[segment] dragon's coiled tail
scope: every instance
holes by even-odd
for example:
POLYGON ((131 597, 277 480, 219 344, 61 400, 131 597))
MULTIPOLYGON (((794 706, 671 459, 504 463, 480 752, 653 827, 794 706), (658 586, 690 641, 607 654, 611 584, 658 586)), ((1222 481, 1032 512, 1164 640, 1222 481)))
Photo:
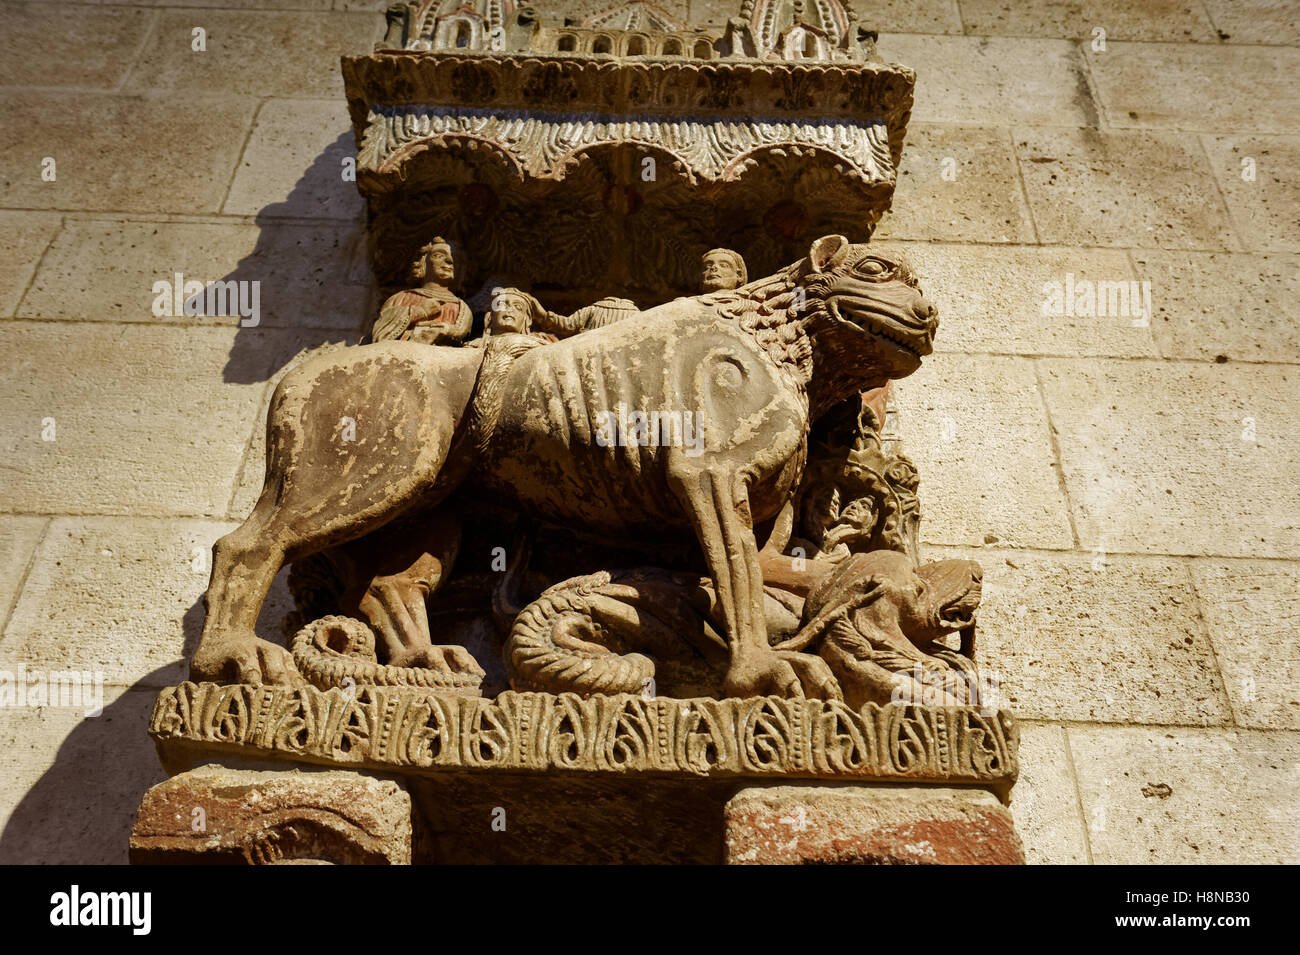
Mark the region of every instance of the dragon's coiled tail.
POLYGON ((507 670, 516 689, 552 690, 559 689, 584 695, 638 692, 653 678, 654 662, 640 653, 618 653, 610 647, 621 642, 611 626, 627 607, 603 589, 611 587, 612 577, 607 571, 568 580, 549 589, 518 613, 506 645, 507 670))
POLYGON ((303 678, 319 689, 364 685, 408 687, 446 695, 479 696, 483 672, 449 672, 419 667, 402 667, 380 664, 375 657, 373 631, 362 621, 346 616, 332 615, 315 620, 298 630, 293 639, 291 648, 294 660, 303 678))
MULTIPOLYGON (((694 643, 697 649, 708 650, 690 636, 709 629, 689 599, 691 585, 699 578, 653 569, 599 573, 572 578, 549 588, 520 611, 513 624, 504 650, 507 672, 515 689, 575 693, 585 696, 596 694, 644 693, 655 676, 655 661, 636 650, 646 650, 657 655, 679 655, 694 643)), ((704 642, 721 644, 721 638, 710 632, 704 642)))

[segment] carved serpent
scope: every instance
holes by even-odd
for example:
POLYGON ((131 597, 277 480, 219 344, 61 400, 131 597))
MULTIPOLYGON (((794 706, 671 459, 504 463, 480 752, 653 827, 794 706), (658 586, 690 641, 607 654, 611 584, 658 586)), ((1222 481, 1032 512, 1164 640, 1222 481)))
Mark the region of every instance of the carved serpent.
POLYGON ((399 667, 380 664, 376 658, 374 633, 364 622, 347 616, 330 615, 311 622, 297 631, 291 645, 294 661, 303 677, 319 689, 365 685, 412 687, 454 696, 479 696, 484 673, 438 670, 416 667, 399 667))
MULTIPOLYGON (((980 568, 971 561, 939 561, 914 570, 906 554, 876 550, 827 567, 828 561, 810 561, 809 580, 818 580, 804 610, 803 625, 795 636, 774 645, 773 650, 797 659, 817 654, 830 664, 848 703, 856 708, 867 702, 888 703, 894 686, 893 674, 919 667, 953 669, 970 678, 974 672, 969 655, 980 591, 980 568), (952 652, 932 641, 959 630, 966 639, 965 654, 952 652)), ((575 576, 552 587, 517 613, 504 650, 513 688, 584 694, 641 693, 655 676, 655 663, 642 650, 661 660, 680 657, 689 644, 706 657, 722 653, 725 646, 709 618, 709 580, 652 569, 575 576)))
POLYGON ((604 571, 569 579, 549 588, 521 610, 515 618, 505 648, 507 670, 514 688, 584 694, 641 693, 655 676, 655 661, 635 650, 646 650, 660 657, 680 654, 692 645, 706 658, 725 656, 726 644, 690 601, 691 587, 698 587, 699 576, 652 569, 638 569, 612 573, 604 571))

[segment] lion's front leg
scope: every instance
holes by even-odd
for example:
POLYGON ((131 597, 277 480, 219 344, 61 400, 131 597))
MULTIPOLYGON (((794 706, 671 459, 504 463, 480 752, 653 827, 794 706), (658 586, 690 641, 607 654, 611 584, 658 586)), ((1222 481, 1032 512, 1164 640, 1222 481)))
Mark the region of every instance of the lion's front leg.
POLYGON ((768 643, 763 591, 763 577, 749 509, 748 490, 742 478, 723 472, 704 470, 677 482, 677 491, 688 512, 717 591, 718 601, 728 637, 730 658, 723 688, 728 697, 764 696, 839 698, 838 686, 826 663, 813 655, 778 653, 768 643))

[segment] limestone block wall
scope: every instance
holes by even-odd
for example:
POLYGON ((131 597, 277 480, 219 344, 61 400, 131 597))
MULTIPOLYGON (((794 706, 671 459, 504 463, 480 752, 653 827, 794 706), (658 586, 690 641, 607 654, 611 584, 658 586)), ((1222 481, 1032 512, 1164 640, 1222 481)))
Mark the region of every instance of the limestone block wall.
MULTIPOLYGON (((1300 862, 1300 609, 1300 320, 1300 185, 1300 3, 1271 0, 1091 0, 1077 5, 1035 0, 858 0, 858 14, 881 32, 881 54, 919 69, 917 99, 894 207, 876 237, 911 255, 942 315, 937 354, 899 388, 902 436, 921 471, 926 553, 975 557, 986 567, 981 656, 1026 728, 1013 810, 1032 862, 1300 862), (1087 302, 1081 283, 1148 283, 1150 313, 1087 302)), ((247 513, 260 484, 262 411, 278 374, 303 351, 356 340, 373 299, 363 248, 361 202, 341 171, 352 151, 336 57, 368 50, 382 32, 383 0, 163 0, 159 3, 0 3, 0 670, 102 672, 103 715, 63 706, 0 708, 0 862, 125 862, 127 833, 143 791, 164 777, 143 729, 156 688, 181 680, 202 621, 208 547, 247 513), (154 284, 184 280, 260 281, 259 322, 165 314, 154 284)), ((722 0, 660 0, 659 5, 692 22, 722 22, 734 6, 722 0)), ((263 617, 265 635, 275 635, 286 598, 281 584, 263 617)), ((606 6, 579 0, 575 15, 606 6)))

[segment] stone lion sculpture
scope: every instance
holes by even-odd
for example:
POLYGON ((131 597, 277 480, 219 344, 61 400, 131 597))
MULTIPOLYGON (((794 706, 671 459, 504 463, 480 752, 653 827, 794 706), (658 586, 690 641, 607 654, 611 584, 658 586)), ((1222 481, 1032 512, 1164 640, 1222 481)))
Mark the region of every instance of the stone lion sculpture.
POLYGON ((913 373, 931 349, 938 316, 906 264, 840 235, 813 241, 805 259, 739 288, 669 302, 622 322, 537 347, 456 349, 393 340, 311 358, 289 372, 275 389, 268 412, 265 486, 248 520, 216 543, 204 630, 190 667, 194 678, 221 681, 301 683, 288 650, 255 636, 254 626, 274 576, 283 564, 329 549, 361 570, 353 598, 393 660, 453 670, 477 666, 462 648, 434 646, 423 601, 449 573, 461 538, 453 492, 486 494, 540 520, 618 539, 681 533, 696 541, 716 597, 726 648, 724 691, 727 695, 836 695, 835 680, 820 656, 770 646, 765 619, 763 575, 754 528, 787 508, 804 466, 811 423, 844 398, 913 373), (700 433, 700 443, 689 446, 671 427, 689 411, 700 433), (421 541, 418 558, 408 565, 411 540, 421 541), (353 421, 345 441, 340 422, 353 421))

